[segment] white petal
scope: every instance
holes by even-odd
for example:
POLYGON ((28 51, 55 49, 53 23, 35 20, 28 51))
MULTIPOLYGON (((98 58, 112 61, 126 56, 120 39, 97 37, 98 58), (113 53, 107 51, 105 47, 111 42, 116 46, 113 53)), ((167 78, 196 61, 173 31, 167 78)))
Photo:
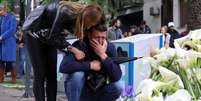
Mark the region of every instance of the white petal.
POLYGON ((169 96, 166 97, 165 101, 191 101, 191 95, 188 93, 189 92, 183 89, 176 91, 173 95, 169 96))

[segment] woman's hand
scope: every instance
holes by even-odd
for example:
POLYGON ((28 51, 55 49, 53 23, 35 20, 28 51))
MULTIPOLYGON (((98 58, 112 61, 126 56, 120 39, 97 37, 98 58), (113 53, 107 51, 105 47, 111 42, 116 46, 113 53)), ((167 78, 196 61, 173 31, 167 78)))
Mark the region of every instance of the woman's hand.
POLYGON ((68 49, 68 51, 72 52, 76 58, 77 60, 81 60, 85 58, 85 53, 77 48, 73 47, 74 46, 69 46, 68 49))
POLYGON ((18 46, 19 48, 23 48, 24 47, 24 43, 20 43, 18 46))
POLYGON ((90 69, 94 71, 100 71, 101 67, 101 62, 97 60, 94 60, 90 62, 90 69))

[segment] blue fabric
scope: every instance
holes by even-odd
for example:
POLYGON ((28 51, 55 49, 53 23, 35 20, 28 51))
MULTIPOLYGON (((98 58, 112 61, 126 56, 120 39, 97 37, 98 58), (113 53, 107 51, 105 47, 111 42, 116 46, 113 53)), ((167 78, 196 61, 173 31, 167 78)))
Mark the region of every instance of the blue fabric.
POLYGON ((84 86, 85 81, 84 72, 74 72, 76 73, 68 74, 67 73, 66 79, 64 83, 65 92, 68 99, 68 101, 80 101, 80 98, 83 86, 84 86))
POLYGON ((16 60, 16 39, 14 35, 16 31, 17 24, 16 19, 16 17, 9 13, 5 14, 7 15, 2 16, 2 22, 0 27, 1 27, 0 37, 1 35, 2 37, 2 41, 0 43, 0 60, 5 61, 15 62, 16 60))
POLYGON ((26 62, 26 50, 24 46, 23 48, 19 48, 19 65, 17 69, 17 74, 20 75, 24 75, 22 74, 26 71, 24 70, 25 68, 25 63, 28 63, 28 68, 32 69, 30 68, 32 67, 31 62, 30 64, 27 60, 26 62))

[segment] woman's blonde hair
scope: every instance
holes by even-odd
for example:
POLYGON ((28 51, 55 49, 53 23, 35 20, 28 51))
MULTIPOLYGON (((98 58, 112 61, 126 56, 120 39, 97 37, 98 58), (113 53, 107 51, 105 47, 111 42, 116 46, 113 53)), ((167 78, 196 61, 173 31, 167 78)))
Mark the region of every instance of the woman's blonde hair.
POLYGON ((86 6, 85 5, 77 2, 74 2, 66 0, 67 1, 60 1, 59 4, 59 9, 61 9, 65 7, 67 7, 69 12, 70 10, 71 12, 69 13, 75 14, 75 15, 79 13, 81 9, 82 9, 86 6))
MULTIPOLYGON (((75 21, 77 17, 77 16, 81 10, 83 7, 84 9, 84 5, 80 3, 68 1, 60 1, 58 5, 58 7, 55 18, 53 22, 53 25, 51 29, 50 34, 55 33, 53 32, 54 30, 57 26, 56 26, 59 21, 61 21, 61 16, 66 18, 63 19, 67 19, 66 20, 71 22, 71 23, 75 22, 75 21), (66 16, 61 15, 61 14, 65 14, 66 16)), ((73 27, 75 26, 73 25, 72 24, 69 28, 72 26, 73 27)), ((73 29, 68 29, 72 31, 73 30, 75 29, 73 29)), ((66 23, 68 23, 67 21, 66 23)))
POLYGON ((75 28, 75 33, 77 37, 77 38, 82 40, 87 34, 86 31, 90 29, 90 28, 99 24, 105 24, 105 16, 103 11, 99 5, 95 4, 90 4, 84 8, 79 14, 77 17, 75 28))
POLYGON ((65 1, 60 1, 59 4, 59 10, 63 10, 67 12, 69 14, 71 14, 71 17, 76 20, 75 23, 74 29, 72 30, 74 30, 74 34, 75 34, 77 38, 82 40, 83 39, 85 35, 85 31, 98 24, 105 24, 105 17, 104 13, 102 9, 99 5, 95 4, 91 4, 87 5, 82 3, 74 2, 67 0, 65 1), (68 10, 65 10, 66 9, 68 10))

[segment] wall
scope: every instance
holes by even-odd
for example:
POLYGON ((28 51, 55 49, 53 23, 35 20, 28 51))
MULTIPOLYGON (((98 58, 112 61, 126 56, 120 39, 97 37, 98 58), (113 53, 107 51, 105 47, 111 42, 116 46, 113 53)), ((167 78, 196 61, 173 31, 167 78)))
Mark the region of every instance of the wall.
POLYGON ((147 25, 149 25, 152 31, 152 33, 159 32, 159 30, 161 26, 161 0, 144 0, 143 13, 143 18, 147 23, 147 25), (150 7, 155 7, 159 8, 160 12, 159 16, 151 16, 150 13, 150 7))

